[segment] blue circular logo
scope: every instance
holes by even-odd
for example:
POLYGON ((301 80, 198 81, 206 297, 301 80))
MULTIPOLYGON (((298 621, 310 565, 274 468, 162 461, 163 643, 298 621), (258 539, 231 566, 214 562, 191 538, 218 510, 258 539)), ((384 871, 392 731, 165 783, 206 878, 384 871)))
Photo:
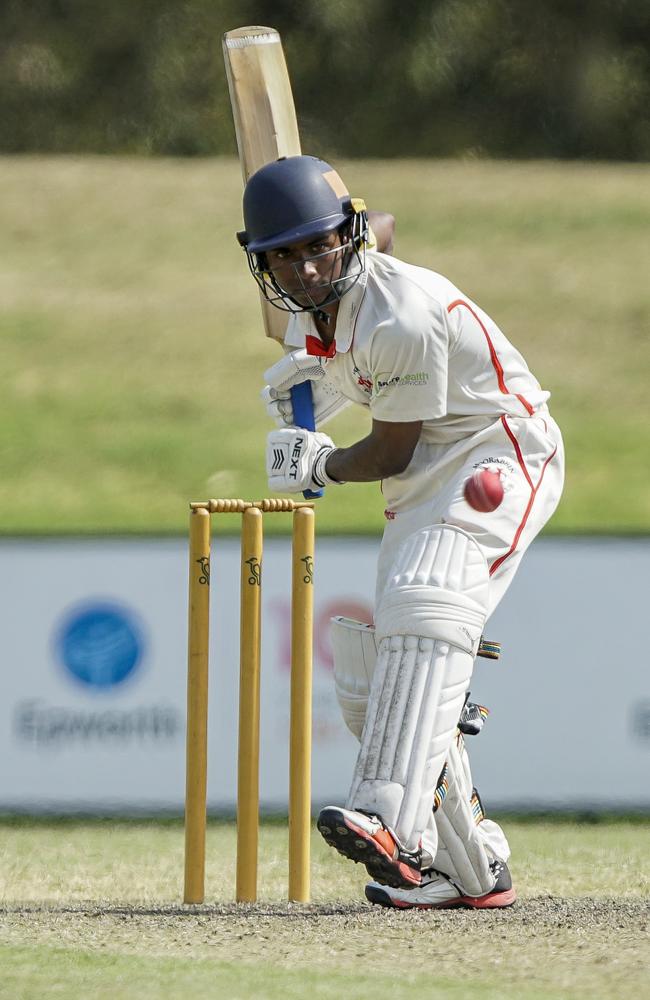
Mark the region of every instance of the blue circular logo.
POLYGON ((75 608, 65 619, 59 629, 56 639, 57 652, 64 665, 76 680, 91 687, 105 689, 122 683, 134 672, 141 658, 144 647, 144 640, 142 630, 134 615, 125 608, 110 603, 94 603, 75 608))

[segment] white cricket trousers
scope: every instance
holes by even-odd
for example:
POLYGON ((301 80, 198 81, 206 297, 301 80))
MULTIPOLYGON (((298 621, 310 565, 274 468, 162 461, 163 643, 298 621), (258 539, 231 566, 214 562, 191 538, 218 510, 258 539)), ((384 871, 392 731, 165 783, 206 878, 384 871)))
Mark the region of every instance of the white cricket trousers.
MULTIPOLYGON (((488 618, 505 593, 527 548, 555 511, 561 495, 564 476, 564 453, 561 432, 545 408, 542 413, 529 417, 503 416, 488 428, 452 446, 419 444, 411 464, 400 480, 404 487, 404 503, 395 503, 396 512, 387 511, 387 520, 378 559, 376 605, 382 594, 399 546, 412 533, 426 526, 442 523, 456 525, 473 535, 485 554, 490 574, 488 618), (479 466, 501 472, 505 498, 495 512, 483 513, 473 510, 463 498, 463 488, 466 481, 479 466), (430 482, 430 497, 414 506, 408 507, 408 493, 422 495, 422 482, 430 482), (410 479, 417 480, 417 490, 413 491, 410 479)), ((391 489, 394 496, 396 480, 391 480, 391 489)))

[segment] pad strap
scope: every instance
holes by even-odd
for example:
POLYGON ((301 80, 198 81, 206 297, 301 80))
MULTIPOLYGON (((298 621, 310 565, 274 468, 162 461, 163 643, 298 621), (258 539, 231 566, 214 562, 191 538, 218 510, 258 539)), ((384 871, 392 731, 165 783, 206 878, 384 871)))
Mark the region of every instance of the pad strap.
MULTIPOLYGON (((488 865, 496 858, 506 862, 510 854, 509 845, 499 825, 486 818, 478 792, 473 786, 468 756, 462 735, 458 735, 450 747, 444 774, 445 788, 432 821, 436 828, 437 848, 433 863, 435 869, 447 875, 467 895, 480 896, 490 891, 495 879, 488 865)), ((431 837, 429 828, 422 839, 425 849, 431 837)))

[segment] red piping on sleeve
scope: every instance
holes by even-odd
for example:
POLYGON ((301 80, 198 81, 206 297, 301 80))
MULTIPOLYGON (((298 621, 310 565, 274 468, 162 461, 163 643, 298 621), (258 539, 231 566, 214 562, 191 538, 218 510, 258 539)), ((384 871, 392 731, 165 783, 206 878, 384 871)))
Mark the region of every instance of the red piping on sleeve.
POLYGON ((499 388, 502 393, 506 395, 514 395, 531 416, 534 414, 534 408, 522 394, 516 393, 511 393, 505 382, 503 369, 489 334, 484 324, 476 313, 466 301, 458 299, 451 303, 447 308, 448 313, 458 306, 464 306, 471 314, 480 326, 486 339, 488 346, 492 363, 496 374, 499 388))
POLYGON ((544 463, 537 485, 535 487, 525 463, 519 444, 507 423, 506 416, 502 415, 500 419, 507 434, 516 452, 518 463, 531 489, 530 497, 522 519, 517 529, 510 549, 492 564, 489 571, 491 577, 509 556, 514 552, 516 548, 531 511, 536 495, 542 483, 546 468, 557 452, 557 445, 544 463))

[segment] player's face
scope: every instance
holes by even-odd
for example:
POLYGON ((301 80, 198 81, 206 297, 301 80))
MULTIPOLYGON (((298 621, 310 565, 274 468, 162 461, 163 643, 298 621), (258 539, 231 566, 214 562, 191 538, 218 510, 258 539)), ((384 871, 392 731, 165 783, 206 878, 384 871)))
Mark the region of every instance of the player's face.
POLYGON ((277 282, 288 295, 302 306, 320 305, 331 295, 332 289, 331 283, 341 277, 345 247, 338 232, 335 231, 315 237, 308 241, 266 251, 266 261, 277 282))

